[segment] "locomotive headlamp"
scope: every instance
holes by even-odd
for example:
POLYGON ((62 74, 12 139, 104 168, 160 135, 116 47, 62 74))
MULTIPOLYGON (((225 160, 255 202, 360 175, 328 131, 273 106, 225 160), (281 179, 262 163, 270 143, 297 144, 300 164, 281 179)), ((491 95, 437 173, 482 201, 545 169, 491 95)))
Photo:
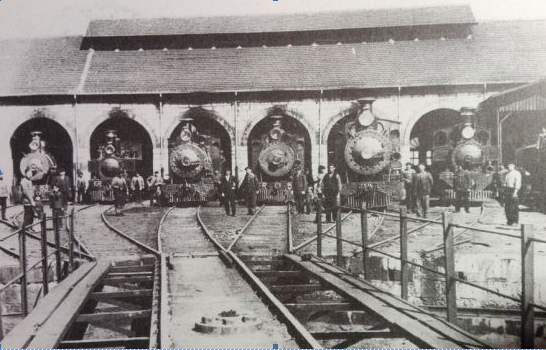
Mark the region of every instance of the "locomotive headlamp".
POLYGON ((40 147, 40 142, 36 140, 32 140, 29 145, 30 150, 33 151, 37 151, 40 147))
POLYGON ((463 128, 461 132, 461 136, 466 139, 471 139, 474 137, 475 133, 475 128, 470 124, 466 124, 463 128))
POLYGON ((192 135, 191 130, 190 132, 189 128, 185 128, 181 131, 180 138, 183 142, 187 142, 191 141, 192 135))
POLYGON ((115 153, 115 147, 111 144, 110 144, 105 147, 105 153, 109 155, 111 155, 115 153))
POLYGON ((363 110, 358 117, 358 123, 362 126, 367 127, 371 125, 374 122, 375 118, 371 111, 371 107, 368 105, 363 108, 363 110))

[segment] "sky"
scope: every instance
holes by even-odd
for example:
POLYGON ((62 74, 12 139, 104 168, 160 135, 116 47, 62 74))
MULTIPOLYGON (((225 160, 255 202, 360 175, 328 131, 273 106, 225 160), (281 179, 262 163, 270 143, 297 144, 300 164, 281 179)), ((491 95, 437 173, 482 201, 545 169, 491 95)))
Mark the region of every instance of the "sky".
POLYGON ((546 19, 546 0, 540 0, 379 0, 226 0, 0 0, 0 38, 10 38, 79 35, 84 35, 90 19, 185 17, 299 12, 309 12, 377 8, 434 6, 468 4, 470 5, 478 21, 528 19, 546 19))

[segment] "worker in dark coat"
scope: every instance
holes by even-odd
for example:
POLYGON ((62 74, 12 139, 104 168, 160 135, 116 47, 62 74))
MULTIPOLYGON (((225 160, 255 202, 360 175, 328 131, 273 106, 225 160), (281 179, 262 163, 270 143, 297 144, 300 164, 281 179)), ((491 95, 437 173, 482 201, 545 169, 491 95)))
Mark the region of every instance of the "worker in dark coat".
POLYGON ((52 190, 48 196, 49 201, 49 205, 52 211, 52 217, 58 229, 62 227, 62 220, 61 218, 63 214, 63 208, 62 195, 57 185, 54 184, 52 190))
POLYGON ((292 182, 292 187, 296 203, 297 212, 301 215, 304 211, 304 205, 305 197, 307 189, 307 181, 306 174, 305 176, 300 168, 298 168, 292 182))
POLYGON ((247 203, 248 209, 248 215, 254 215, 256 207, 257 195, 259 188, 260 184, 257 178, 252 171, 251 167, 245 167, 246 175, 243 181, 242 186, 245 194, 245 198, 247 203))
POLYGON ((236 216, 236 201, 237 189, 238 185, 236 179, 231 174, 231 170, 226 170, 225 175, 221 177, 220 182, 219 189, 221 200, 225 207, 226 215, 236 216))
POLYGON ((453 186, 455 193, 455 211, 460 212, 461 207, 464 207, 466 212, 469 213, 469 201, 470 191, 473 185, 469 172, 465 170, 461 167, 457 166, 455 170, 453 182, 453 186))
POLYGON ((57 185, 62 196, 63 212, 66 213, 68 206, 68 200, 71 198, 72 190, 71 182, 68 176, 66 176, 66 172, 63 168, 59 169, 59 174, 52 184, 57 185))
POLYGON ((23 227, 26 227, 32 224, 35 216, 36 216, 36 209, 37 205, 35 199, 35 190, 32 180, 33 172, 30 168, 25 170, 25 177, 21 180, 20 184, 22 195, 22 201, 24 208, 23 227))
POLYGON ((342 188, 341 178, 337 173, 334 165, 329 165, 328 169, 328 173, 323 177, 322 182, 322 190, 324 197, 324 206, 326 214, 326 222, 332 222, 332 218, 335 222, 337 215, 338 207, 340 204, 340 192, 342 188))
POLYGON ((427 212, 429 208, 430 199, 430 195, 432 190, 433 184, 433 179, 430 173, 426 171, 425 166, 426 165, 420 164, 418 168, 419 170, 415 178, 415 182, 414 186, 416 198, 417 208, 417 216, 425 218, 427 217, 427 212))

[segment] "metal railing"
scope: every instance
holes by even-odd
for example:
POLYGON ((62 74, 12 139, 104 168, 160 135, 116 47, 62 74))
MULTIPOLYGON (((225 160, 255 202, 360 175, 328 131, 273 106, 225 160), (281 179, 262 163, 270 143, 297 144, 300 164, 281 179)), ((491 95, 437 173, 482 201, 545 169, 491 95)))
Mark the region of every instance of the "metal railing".
MULTIPOLYGON (((49 292, 50 272, 51 267, 50 258, 54 256, 53 262, 55 262, 54 275, 57 283, 59 283, 78 267, 75 260, 75 255, 79 255, 79 258, 93 259, 93 257, 81 251, 81 246, 78 242, 78 251, 75 250, 75 216, 76 212, 73 208, 70 214, 48 218, 44 212, 40 220, 32 224, 17 230, 7 236, 3 237, 0 241, 4 241, 16 235, 18 236, 18 241, 19 253, 13 253, 14 256, 18 256, 19 260, 20 273, 0 288, 0 295, 14 285, 20 284, 21 312, 21 316, 26 317, 29 312, 29 302, 28 287, 29 273, 36 269, 41 269, 42 280, 41 292, 38 293, 36 301, 37 302, 41 294, 44 298, 49 292), (27 239, 30 238, 40 240, 41 258, 29 266, 27 239), (61 245, 61 228, 63 220, 67 222, 66 229, 66 233, 68 241, 68 247, 61 245), (52 222, 54 234, 54 243, 48 241, 47 231, 48 231, 47 223, 52 222), (38 236, 30 232, 36 226, 40 226, 40 235, 38 236), (63 260, 62 253, 68 255, 63 260), (54 247, 53 251, 49 252, 50 247, 54 247)), ((4 336, 2 318, 2 306, 0 303, 0 341, 4 336)))
MULTIPOLYGON (((520 235, 513 234, 452 223, 452 214, 443 212, 441 221, 415 217, 409 217, 405 209, 401 209, 398 213, 388 212, 382 212, 366 209, 364 205, 360 208, 337 207, 333 209, 336 216, 335 235, 324 233, 322 229, 322 224, 319 219, 317 226, 317 246, 316 256, 322 257, 322 240, 324 236, 336 240, 336 264, 343 268, 343 242, 361 248, 363 253, 363 272, 365 280, 371 280, 370 259, 370 251, 397 260, 401 261, 400 277, 401 297, 407 300, 410 273, 409 268, 413 266, 444 277, 447 321, 457 324, 457 297, 456 288, 458 282, 521 304, 521 348, 534 348, 535 331, 534 324, 534 308, 546 311, 546 306, 535 304, 534 267, 534 243, 546 244, 546 240, 534 238, 532 225, 523 224, 520 228, 520 235), (454 228, 456 228, 517 239, 521 241, 522 281, 521 297, 506 294, 460 278, 455 269, 455 253, 454 228), (418 230, 408 231, 408 221, 414 221, 429 225, 437 225, 441 227, 443 234, 444 272, 408 260, 408 235, 418 230), (368 214, 382 215, 399 221, 399 242, 400 255, 398 256, 381 251, 376 247, 395 240, 388 240, 372 245, 369 242, 368 214), (361 242, 355 242, 343 238, 341 209, 360 213, 361 242)), ((296 246, 291 252, 297 251, 308 244, 296 246)), ((322 209, 319 207, 319 216, 322 209)))

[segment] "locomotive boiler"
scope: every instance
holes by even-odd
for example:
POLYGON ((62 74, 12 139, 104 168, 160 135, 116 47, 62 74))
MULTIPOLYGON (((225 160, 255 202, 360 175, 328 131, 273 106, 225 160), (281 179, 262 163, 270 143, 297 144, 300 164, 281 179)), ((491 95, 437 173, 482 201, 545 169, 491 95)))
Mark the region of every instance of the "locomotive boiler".
POLYGON ((182 129, 178 138, 172 141, 169 147, 169 168, 173 183, 165 185, 164 193, 169 203, 180 204, 196 204, 205 203, 210 200, 215 196, 215 190, 213 180, 214 172, 222 173, 225 166, 226 159, 223 153, 222 143, 220 138, 213 135, 208 135, 200 133, 195 126, 192 118, 183 118, 181 121, 182 129))
POLYGON ((464 108, 460 110, 461 118, 464 122, 445 129, 438 130, 433 133, 433 146, 432 169, 433 173, 439 173, 438 189, 446 200, 454 199, 453 184, 454 170, 458 167, 468 171, 474 184, 470 197, 472 201, 482 201, 493 197, 491 190, 494 170, 499 161, 499 147, 491 145, 491 131, 478 125, 474 109, 464 108))
POLYGON ((307 154, 305 146, 305 137, 296 125, 286 128, 284 124, 294 123, 281 115, 272 115, 263 122, 258 131, 251 135, 249 151, 250 159, 250 165, 255 171, 262 184, 262 186, 258 193, 258 201, 262 203, 283 203, 293 198, 291 179, 294 173, 295 169, 305 167, 305 161, 307 154))
POLYGON ((29 144, 29 148, 30 152, 25 154, 20 163, 20 171, 23 177, 27 169, 31 170, 33 174, 32 179, 33 183, 41 185, 45 185, 56 170, 57 163, 53 155, 46 151, 47 144, 42 136, 42 132, 38 131, 31 132, 31 141, 29 144))
POLYGON ((113 191, 110 186, 112 179, 121 171, 129 175, 138 170, 139 166, 142 161, 142 144, 135 142, 130 142, 119 138, 116 130, 109 130, 105 132, 104 141, 100 143, 97 151, 98 157, 89 161, 88 167, 93 177, 91 184, 90 193, 92 202, 109 202, 113 201, 113 191))
POLYGON ((360 201, 365 198, 367 202, 373 201, 377 202, 379 197, 381 202, 386 201, 391 197, 396 197, 400 195, 400 172, 401 166, 399 148, 399 137, 398 122, 378 117, 372 110, 373 99, 364 99, 358 101, 350 114, 334 125, 329 138, 329 164, 335 165, 344 185, 341 194, 341 201, 343 205, 354 207, 360 205, 360 201))

